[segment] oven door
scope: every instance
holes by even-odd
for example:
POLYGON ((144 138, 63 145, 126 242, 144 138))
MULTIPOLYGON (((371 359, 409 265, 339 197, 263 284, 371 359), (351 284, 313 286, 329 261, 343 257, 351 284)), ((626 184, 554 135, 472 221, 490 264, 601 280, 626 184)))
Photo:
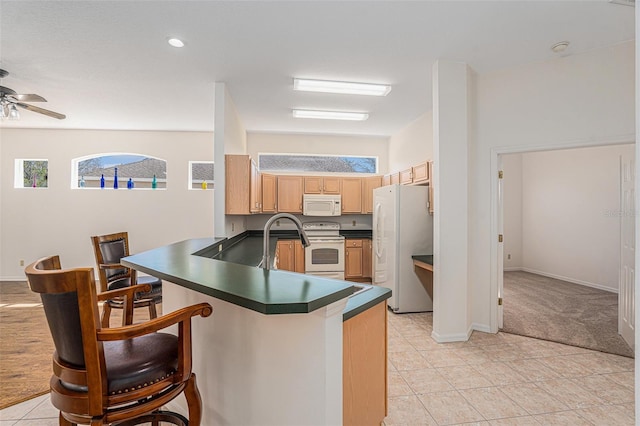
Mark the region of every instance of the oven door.
POLYGON ((305 273, 322 272, 344 272, 344 238, 329 239, 325 238, 312 238, 310 240, 310 245, 305 248, 305 273))

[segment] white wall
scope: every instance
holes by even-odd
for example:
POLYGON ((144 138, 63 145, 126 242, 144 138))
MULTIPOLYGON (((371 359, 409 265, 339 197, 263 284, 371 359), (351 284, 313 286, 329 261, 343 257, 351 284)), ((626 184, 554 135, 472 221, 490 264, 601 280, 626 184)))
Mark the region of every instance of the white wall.
POLYGON ((326 135, 275 133, 255 133, 249 132, 247 138, 247 153, 257 160, 259 153, 286 153, 295 154, 302 153, 340 155, 378 156, 379 173, 384 174, 388 169, 388 153, 389 141, 387 137, 350 136, 338 135, 326 135))
POLYGON ((522 201, 522 154, 512 154, 502 156, 502 169, 504 173, 503 186, 503 223, 504 245, 504 270, 520 270, 522 266, 522 212, 523 208, 522 201))
MULTIPOLYGON (((470 246, 471 254, 469 279, 472 285, 473 320, 474 324, 491 325, 492 330, 497 330, 495 311, 497 304, 493 293, 496 289, 496 259, 492 259, 492 247, 496 245, 495 226, 492 214, 492 191, 494 187, 492 163, 499 153, 611 143, 635 142, 635 95, 634 41, 585 53, 477 76, 476 86, 474 154, 470 159, 474 169, 470 178, 470 192, 475 196, 470 211, 470 246)), ((458 167, 458 162, 452 161, 439 167, 458 167)))
POLYGON ((428 111, 409 124, 409 125, 390 137, 389 142, 389 151, 388 155, 389 171, 396 171, 405 169, 422 161, 433 159, 433 111, 428 111))
POLYGON ((504 261, 505 269, 523 270, 611 291, 618 291, 618 279, 620 239, 619 206, 619 161, 622 154, 633 156, 634 145, 622 145, 547 151, 503 156, 504 184, 504 261), (507 254, 511 254, 511 260, 507 260, 507 254))
POLYGON ((59 254, 64 267, 96 266, 89 236, 124 231, 129 231, 132 251, 138 252, 189 238, 213 236, 213 191, 188 190, 188 160, 213 160, 213 134, 208 132, 181 132, 0 129, 0 197, 1 203, 0 280, 24 279, 23 267, 18 264, 21 259, 27 264, 43 256, 59 254), (104 152, 128 152, 148 155, 167 160, 167 190, 155 190, 71 189, 71 159, 104 152), (16 158, 40 158, 49 160, 49 185, 48 189, 13 188, 14 162, 16 158))

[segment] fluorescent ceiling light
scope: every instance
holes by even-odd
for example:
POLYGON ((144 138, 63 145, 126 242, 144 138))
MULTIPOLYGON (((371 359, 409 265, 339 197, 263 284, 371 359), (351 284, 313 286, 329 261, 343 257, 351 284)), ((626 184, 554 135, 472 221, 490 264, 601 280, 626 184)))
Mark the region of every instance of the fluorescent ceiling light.
POLYGON ((391 90, 391 85, 389 85, 349 82, 314 80, 300 79, 294 78, 294 90, 305 91, 331 93, 364 95, 379 96, 386 96, 391 90))
POLYGON ((368 113, 350 112, 324 111, 308 110, 303 110, 293 109, 293 117, 298 118, 330 119, 340 120, 344 120, 363 121, 368 119, 368 113))

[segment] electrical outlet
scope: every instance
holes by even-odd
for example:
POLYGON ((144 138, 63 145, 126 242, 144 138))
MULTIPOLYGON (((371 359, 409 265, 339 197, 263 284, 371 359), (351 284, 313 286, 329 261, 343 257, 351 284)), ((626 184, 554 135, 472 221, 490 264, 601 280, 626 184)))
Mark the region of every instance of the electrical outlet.
POLYGON ((223 250, 223 246, 221 243, 218 247, 218 251, 221 252, 223 250))
POLYGON ((352 226, 356 226, 356 220, 353 220, 352 222, 352 226))
POLYGON ((507 256, 507 260, 511 260, 511 254, 508 254, 507 256))
POLYGON ((280 224, 280 220, 276 220, 276 226, 278 226, 279 228, 280 224))
POLYGON ((20 264, 20 266, 24 266, 24 260, 21 259, 19 262, 20 264))
POLYGON ((232 224, 231 231, 234 232, 235 228, 235 224, 233 221, 232 224))

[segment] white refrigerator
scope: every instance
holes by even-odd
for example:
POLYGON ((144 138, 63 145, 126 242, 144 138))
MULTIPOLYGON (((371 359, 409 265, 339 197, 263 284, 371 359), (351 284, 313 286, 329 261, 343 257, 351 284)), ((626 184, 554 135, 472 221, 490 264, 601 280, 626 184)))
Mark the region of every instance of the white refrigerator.
POLYGON ((428 188, 424 186, 406 186, 395 184, 374 189, 373 238, 373 284, 383 286, 392 290, 392 295, 388 300, 389 307, 396 313, 433 311, 433 300, 414 271, 412 255, 433 255, 433 218, 428 212, 428 188))

